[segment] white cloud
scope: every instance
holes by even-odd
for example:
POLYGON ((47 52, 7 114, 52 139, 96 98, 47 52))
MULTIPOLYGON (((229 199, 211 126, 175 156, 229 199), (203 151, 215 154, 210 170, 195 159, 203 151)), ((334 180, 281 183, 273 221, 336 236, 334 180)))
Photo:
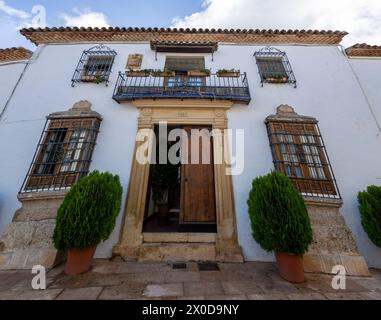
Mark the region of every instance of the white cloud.
POLYGON ((28 19, 30 16, 30 14, 26 12, 12 7, 6 4, 5 1, 0 0, 0 11, 4 13, 9 16, 18 18, 23 19, 28 19))
POLYGON ((105 14, 101 12, 94 12, 89 9, 80 10, 74 7, 73 12, 75 15, 62 14, 61 17, 64 21, 66 26, 75 27, 73 26, 80 27, 109 27, 107 20, 107 18, 105 14))
POLYGON ((31 49, 35 46, 32 43, 20 35, 19 30, 20 28, 29 27, 44 27, 46 18, 45 10, 44 6, 36 5, 32 7, 30 13, 16 8, 9 5, 4 1, 0 0, 0 28, 1 32, 0 43, 0 48, 8 47, 13 46, 24 46, 31 49))
POLYGON ((233 28, 260 29, 321 29, 342 30, 350 33, 344 40, 343 45, 366 42, 381 45, 381 0, 321 0, 317 1, 293 0, 203 0, 203 10, 184 17, 177 17, 172 20, 173 27, 233 28))

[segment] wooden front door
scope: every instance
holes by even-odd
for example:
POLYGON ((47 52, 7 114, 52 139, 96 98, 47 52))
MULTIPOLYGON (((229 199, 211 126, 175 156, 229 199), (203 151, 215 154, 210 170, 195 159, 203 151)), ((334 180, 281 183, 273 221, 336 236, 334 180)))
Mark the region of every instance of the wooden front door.
MULTIPOLYGON (((188 151, 186 157, 189 161, 181 164, 181 199, 180 224, 207 224, 216 222, 215 201, 214 175, 213 154, 213 142, 210 136, 210 128, 195 126, 190 126, 182 128, 188 133, 187 142, 187 146, 183 144, 183 148, 187 148, 188 151), (192 148, 192 144, 196 139, 191 139, 191 129, 203 129, 199 135, 199 147, 198 164, 192 163, 192 148), (204 154, 204 162, 209 158, 208 164, 201 162, 204 154), (203 143, 209 139, 209 143, 203 143)), ((193 154, 193 160, 196 158, 193 154)))

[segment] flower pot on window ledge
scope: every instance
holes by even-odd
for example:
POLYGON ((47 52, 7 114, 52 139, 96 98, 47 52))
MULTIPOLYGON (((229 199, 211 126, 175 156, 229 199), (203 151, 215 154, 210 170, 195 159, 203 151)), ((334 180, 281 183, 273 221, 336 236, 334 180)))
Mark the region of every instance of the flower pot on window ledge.
POLYGON ((81 77, 81 81, 84 82, 89 82, 98 84, 101 83, 105 82, 105 78, 103 76, 99 75, 85 75, 81 77))
POLYGON ((81 77, 81 81, 84 82, 94 82, 95 78, 95 76, 93 75, 84 75, 81 77))
POLYGON ((285 77, 268 77, 264 78, 265 81, 269 83, 287 83, 288 81, 288 77, 284 76, 285 77))

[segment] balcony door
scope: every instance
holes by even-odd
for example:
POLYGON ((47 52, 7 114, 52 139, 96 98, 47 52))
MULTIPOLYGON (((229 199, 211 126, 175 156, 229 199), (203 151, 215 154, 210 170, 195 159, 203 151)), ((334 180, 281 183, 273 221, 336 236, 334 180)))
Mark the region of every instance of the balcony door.
POLYGON ((167 79, 165 85, 172 88, 195 87, 200 87, 205 84, 205 79, 198 77, 188 77, 188 70, 205 70, 205 62, 204 57, 171 56, 170 56, 166 56, 165 70, 175 71, 175 77, 171 77, 167 79))

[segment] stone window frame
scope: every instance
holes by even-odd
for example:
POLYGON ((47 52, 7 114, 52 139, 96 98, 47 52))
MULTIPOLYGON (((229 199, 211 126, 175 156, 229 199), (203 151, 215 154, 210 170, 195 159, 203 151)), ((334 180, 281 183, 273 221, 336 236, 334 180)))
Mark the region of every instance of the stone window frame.
POLYGON ((318 124, 318 121, 312 117, 301 116, 295 113, 292 107, 286 105, 282 105, 277 108, 277 114, 267 117, 265 121, 275 170, 281 172, 290 178, 296 187, 304 197, 320 198, 341 199, 341 197, 332 168, 318 124))
POLYGON ((27 174, 20 189, 19 193, 59 190, 69 188, 83 176, 88 174, 93 152, 95 147, 100 125, 102 119, 101 115, 96 112, 91 110, 91 104, 87 101, 79 101, 70 110, 62 112, 56 112, 47 116, 47 119, 27 174))

